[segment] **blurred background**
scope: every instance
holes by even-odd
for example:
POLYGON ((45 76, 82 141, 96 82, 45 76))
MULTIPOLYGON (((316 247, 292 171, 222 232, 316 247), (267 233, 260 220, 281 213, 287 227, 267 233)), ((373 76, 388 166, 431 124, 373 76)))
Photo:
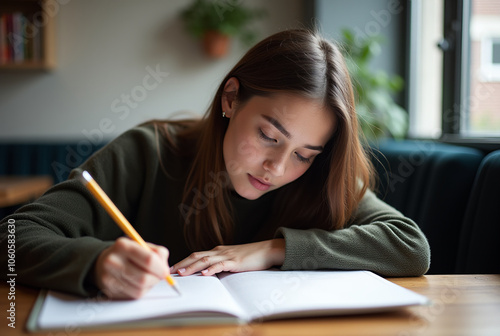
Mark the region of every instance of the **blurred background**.
POLYGON ((327 38, 338 42, 345 54, 357 93, 356 109, 362 122, 362 129, 374 151, 373 160, 380 178, 379 196, 419 224, 429 239, 433 253, 432 273, 451 273, 455 271, 498 272, 487 260, 497 253, 498 221, 498 182, 500 166, 500 0, 110 0, 0 0, 0 218, 39 196, 52 184, 66 179, 71 170, 116 136, 146 120, 204 115, 222 78, 254 43, 278 31, 293 28, 316 28, 327 38), (470 232, 480 232, 477 240, 470 232), (467 255, 478 251, 478 256, 467 255))
POLYGON ((357 108, 365 135, 373 142, 383 139, 425 139, 476 147, 488 151, 500 147, 500 0, 355 0, 346 2, 338 0, 62 0, 0 0, 0 175, 50 174, 56 182, 65 179, 71 168, 79 165, 94 151, 128 129, 149 119, 200 116, 206 111, 217 88, 227 72, 254 43, 278 31, 293 28, 314 28, 340 45, 346 56, 358 95, 357 108), (213 32, 224 35, 228 45, 220 52, 206 49, 224 42, 215 42, 213 32))
MULTIPOLYGON (((235 38, 231 40, 228 54, 215 60, 202 53, 200 42, 189 33, 180 14, 193 2, 182 0, 46 0, 44 7, 38 7, 39 1, 17 1, 1 0, 0 10, 3 14, 22 11, 34 14, 43 39, 49 40, 50 63, 40 70, 4 59, 0 68, 0 142, 78 140, 92 133, 98 139, 97 130, 101 130, 103 140, 108 140, 139 123, 152 118, 167 118, 186 110, 199 115, 204 113, 221 79, 250 46, 235 38)), ((500 0, 447 1, 357 0, 346 2, 338 0, 253 0, 210 0, 222 20, 239 6, 264 10, 265 15, 249 23, 258 40, 283 29, 317 26, 328 39, 343 40, 342 30, 348 28, 357 40, 382 37, 372 49, 373 58, 369 66, 376 72, 383 71, 389 76, 399 76, 404 83, 400 91, 391 93, 394 101, 408 112, 407 136, 430 138, 483 137, 498 136, 500 128, 499 94, 500 66, 500 0)))

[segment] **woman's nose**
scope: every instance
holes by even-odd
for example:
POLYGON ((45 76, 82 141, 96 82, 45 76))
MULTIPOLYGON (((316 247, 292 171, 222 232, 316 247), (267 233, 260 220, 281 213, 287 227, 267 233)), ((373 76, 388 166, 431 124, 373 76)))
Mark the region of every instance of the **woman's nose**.
POLYGON ((263 163, 263 166, 265 170, 270 172, 273 176, 283 176, 285 171, 286 165, 286 154, 282 151, 277 151, 277 150, 269 153, 269 154, 263 163))

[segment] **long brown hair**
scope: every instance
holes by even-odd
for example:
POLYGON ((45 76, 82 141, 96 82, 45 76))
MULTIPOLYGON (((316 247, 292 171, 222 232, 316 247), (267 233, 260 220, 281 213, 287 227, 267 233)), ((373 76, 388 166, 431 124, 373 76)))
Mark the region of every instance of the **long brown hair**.
POLYGON ((192 148, 193 163, 189 173, 180 210, 185 220, 185 237, 192 250, 209 249, 221 244, 231 244, 233 236, 233 223, 229 199, 226 170, 222 152, 224 135, 228 125, 228 118, 222 118, 221 100, 227 80, 232 77, 237 78, 240 84, 236 98, 238 105, 242 105, 254 96, 269 96, 274 93, 283 92, 295 94, 321 101, 335 115, 335 131, 322 153, 318 155, 306 173, 295 181, 275 191, 278 195, 275 199, 271 231, 280 226, 299 228, 319 228, 329 230, 342 228, 350 217, 368 188, 373 185, 373 168, 361 143, 354 103, 354 96, 351 81, 342 54, 334 43, 324 39, 314 32, 301 29, 294 29, 281 32, 268 37, 250 49, 225 77, 219 87, 208 111, 199 122, 169 122, 171 126, 178 126, 175 136, 166 135, 171 144, 179 144, 186 140, 197 139, 196 145, 187 147, 192 148))

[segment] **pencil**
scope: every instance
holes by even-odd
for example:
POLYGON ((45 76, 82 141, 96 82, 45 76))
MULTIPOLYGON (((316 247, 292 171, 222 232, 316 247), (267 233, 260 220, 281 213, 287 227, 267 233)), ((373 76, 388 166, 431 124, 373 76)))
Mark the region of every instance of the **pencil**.
MULTIPOLYGON (((83 171, 81 175, 79 176, 81 181, 99 202, 118 225, 123 230, 125 234, 145 248, 151 251, 151 249, 115 205, 105 193, 102 189, 87 171, 83 171)), ((176 283, 170 274, 165 277, 165 279, 170 286, 180 295, 181 293, 176 283)))

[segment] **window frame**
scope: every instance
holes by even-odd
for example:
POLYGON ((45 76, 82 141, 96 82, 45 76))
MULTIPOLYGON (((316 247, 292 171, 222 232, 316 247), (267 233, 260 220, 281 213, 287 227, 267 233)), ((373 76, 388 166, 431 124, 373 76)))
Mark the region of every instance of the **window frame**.
POLYGON ((494 136, 467 136, 461 133, 461 129, 465 128, 468 121, 469 111, 470 90, 469 86, 470 80, 470 40, 469 36, 471 12, 471 0, 444 0, 444 16, 443 39, 445 43, 440 45, 443 52, 443 81, 442 114, 442 135, 438 140, 442 142, 463 145, 478 148, 488 152, 494 150, 500 149, 500 137, 494 136))

